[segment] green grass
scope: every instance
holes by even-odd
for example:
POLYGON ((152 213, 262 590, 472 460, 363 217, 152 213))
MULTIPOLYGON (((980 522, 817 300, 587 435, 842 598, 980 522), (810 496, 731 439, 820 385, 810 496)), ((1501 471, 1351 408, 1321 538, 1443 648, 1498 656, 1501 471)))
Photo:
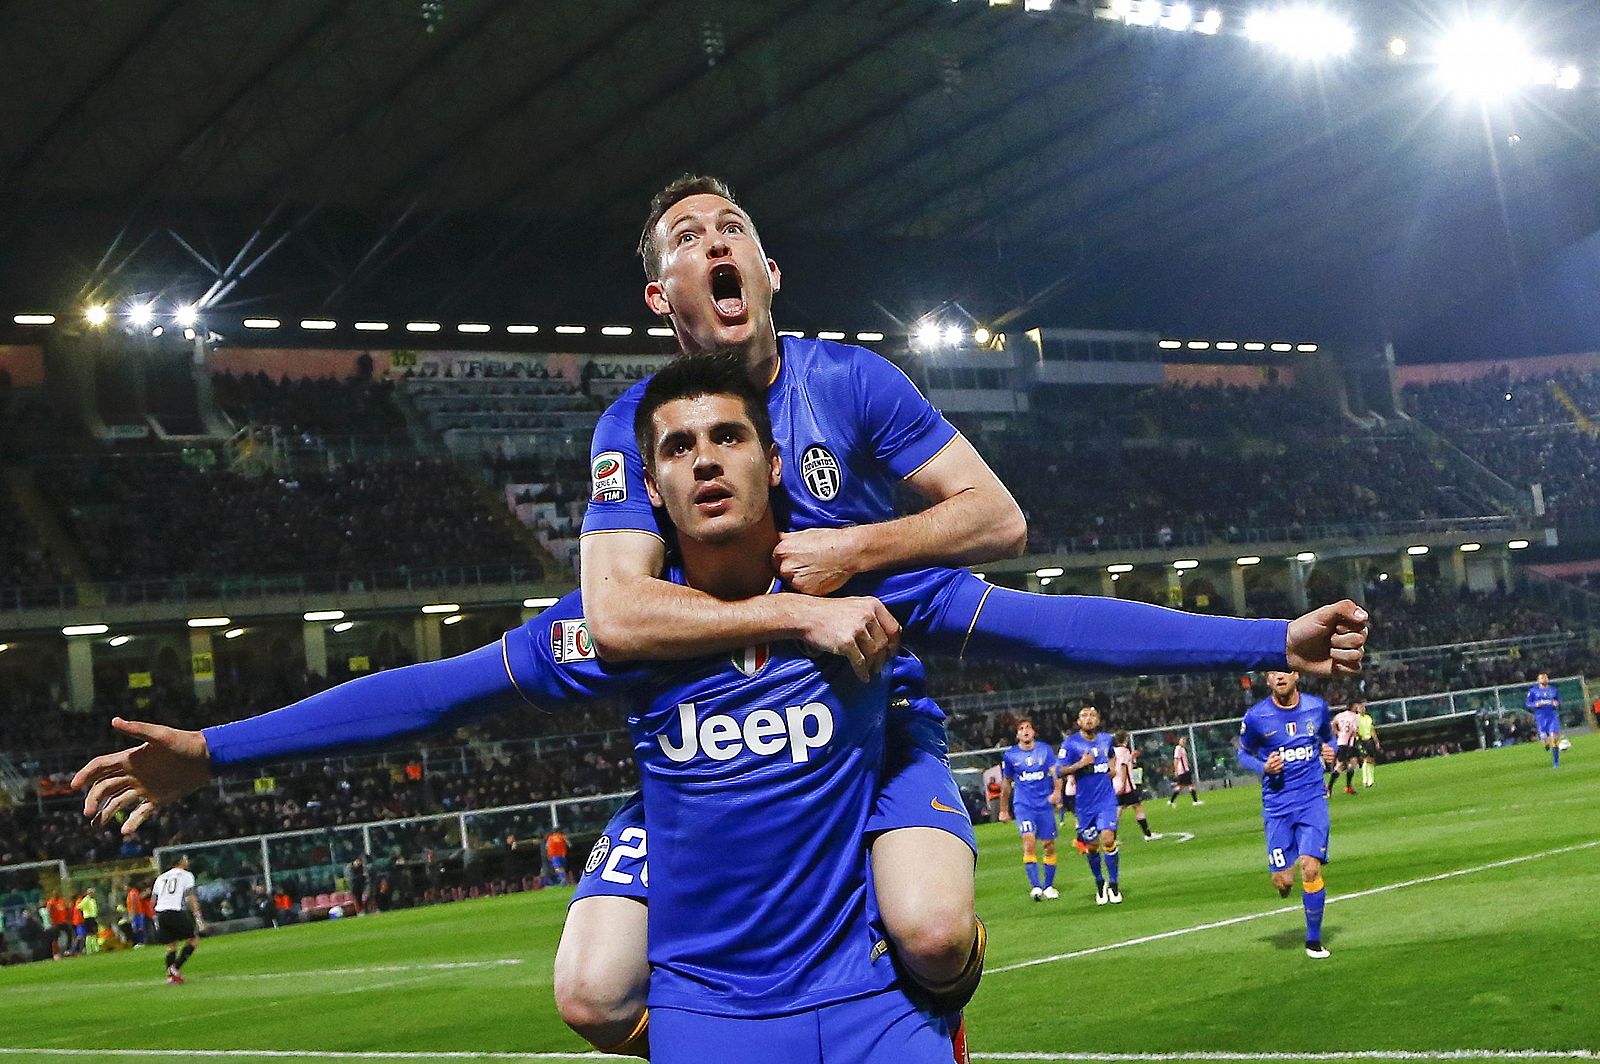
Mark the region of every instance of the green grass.
MULTIPOLYGON (((1600 840, 1600 735, 1580 736, 1557 772, 1537 747, 1525 746, 1379 768, 1379 786, 1352 797, 1336 795, 1325 937, 1335 956, 1321 963, 1304 957, 1299 910, 1013 970, 1008 965, 1282 908, 1268 881, 1255 789, 1208 793, 1204 807, 1149 805, 1154 830, 1193 832, 1192 841, 1140 842, 1129 818, 1123 857, 1124 906, 1096 908, 1082 859, 1063 857, 1056 903, 1029 901, 1011 826, 980 827, 979 905, 991 928, 990 971, 968 1014, 973 1052, 1122 1053, 1499 1049, 1575 1050, 1600 1046, 1600 847, 1576 850, 1341 901, 1340 896, 1600 840)), ((551 891, 228 937, 203 943, 181 989, 162 985, 159 953, 150 949, 0 970, 0 1060, 110 1060, 96 1049, 241 1050, 565 1053, 587 1048, 561 1025, 551 1001, 550 970, 567 894, 551 891), (14 1051, 38 1048, 66 1050, 53 1056, 14 1051)), ((263 1064, 274 1058, 240 1055, 229 1061, 263 1064)))

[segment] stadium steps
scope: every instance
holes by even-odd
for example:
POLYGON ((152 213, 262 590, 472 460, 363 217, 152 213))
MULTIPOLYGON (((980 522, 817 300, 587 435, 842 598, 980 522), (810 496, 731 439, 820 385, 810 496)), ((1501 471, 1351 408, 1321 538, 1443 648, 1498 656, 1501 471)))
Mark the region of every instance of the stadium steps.
POLYGON ((408 437, 419 455, 430 457, 444 457, 450 455, 443 440, 424 414, 418 409, 408 389, 403 387, 394 387, 390 393, 390 399, 401 414, 405 424, 408 437))
POLYGON ((6 754, 0 753, 0 809, 14 807, 22 803, 29 787, 29 781, 6 754))
POLYGON ((81 605, 96 606, 104 604, 104 598, 93 580, 91 569, 76 540, 61 522, 57 514, 38 489, 32 469, 22 466, 8 466, 3 472, 3 480, 17 511, 31 527, 38 542, 48 550, 57 563, 76 584, 78 601, 81 605))
POLYGON ((504 495, 477 477, 471 477, 475 494, 484 506, 505 517, 514 527, 514 536, 540 564, 547 575, 565 572, 567 568, 563 563, 557 560, 538 538, 534 531, 520 521, 508 507, 504 495))
POLYGON ((1530 494, 1502 478, 1469 456, 1446 437, 1419 419, 1407 416, 1402 419, 1417 439, 1429 457, 1450 471, 1464 484, 1474 488, 1497 506, 1500 513, 1532 514, 1532 502, 1530 494))

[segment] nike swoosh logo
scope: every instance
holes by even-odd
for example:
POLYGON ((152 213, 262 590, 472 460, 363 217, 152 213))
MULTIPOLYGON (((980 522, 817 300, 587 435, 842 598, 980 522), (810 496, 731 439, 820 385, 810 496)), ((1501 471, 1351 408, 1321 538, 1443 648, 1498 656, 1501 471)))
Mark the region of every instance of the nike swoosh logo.
POLYGON ((943 803, 938 798, 931 798, 931 804, 932 808, 938 811, 953 813, 960 815, 965 815, 963 810, 951 807, 943 803))

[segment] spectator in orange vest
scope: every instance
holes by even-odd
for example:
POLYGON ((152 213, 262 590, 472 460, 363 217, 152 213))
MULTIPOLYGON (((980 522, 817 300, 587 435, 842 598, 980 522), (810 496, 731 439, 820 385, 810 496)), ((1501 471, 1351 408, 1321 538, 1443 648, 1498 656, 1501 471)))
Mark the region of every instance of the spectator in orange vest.
POLYGON ((53 955, 58 958, 69 953, 72 945, 72 931, 71 908, 58 891, 50 894, 46 905, 51 926, 53 955))
POLYGON ((129 919, 133 945, 136 949, 144 944, 147 924, 144 906, 144 896, 137 882, 130 880, 125 903, 129 919))
POLYGON ((567 859, 569 848, 567 837, 561 831, 551 831, 545 841, 545 849, 550 862, 554 878, 557 883, 564 884, 568 883, 567 872, 567 859))

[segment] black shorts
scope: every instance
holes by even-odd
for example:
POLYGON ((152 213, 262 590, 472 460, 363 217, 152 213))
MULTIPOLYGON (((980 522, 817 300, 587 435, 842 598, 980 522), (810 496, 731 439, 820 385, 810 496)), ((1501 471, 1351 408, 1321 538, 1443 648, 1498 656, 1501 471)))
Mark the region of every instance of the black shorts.
POLYGON ((1119 807, 1125 807, 1135 805, 1147 799, 1148 795, 1142 787, 1136 787, 1128 793, 1117 795, 1117 803, 1119 807))
POLYGON ((1193 785, 1193 771, 1185 771, 1176 775, 1174 778, 1176 786, 1184 786, 1193 785))
POLYGON ((157 911, 156 916, 158 943, 165 945, 195 937, 195 925, 191 914, 180 909, 170 911, 157 911))
POLYGON ((1354 749, 1357 756, 1366 759, 1371 759, 1376 760, 1378 751, 1374 740, 1370 739, 1358 739, 1354 749))
POLYGON ((1335 756, 1337 762, 1347 762, 1353 758, 1361 756, 1358 745, 1345 744, 1337 746, 1335 756))

